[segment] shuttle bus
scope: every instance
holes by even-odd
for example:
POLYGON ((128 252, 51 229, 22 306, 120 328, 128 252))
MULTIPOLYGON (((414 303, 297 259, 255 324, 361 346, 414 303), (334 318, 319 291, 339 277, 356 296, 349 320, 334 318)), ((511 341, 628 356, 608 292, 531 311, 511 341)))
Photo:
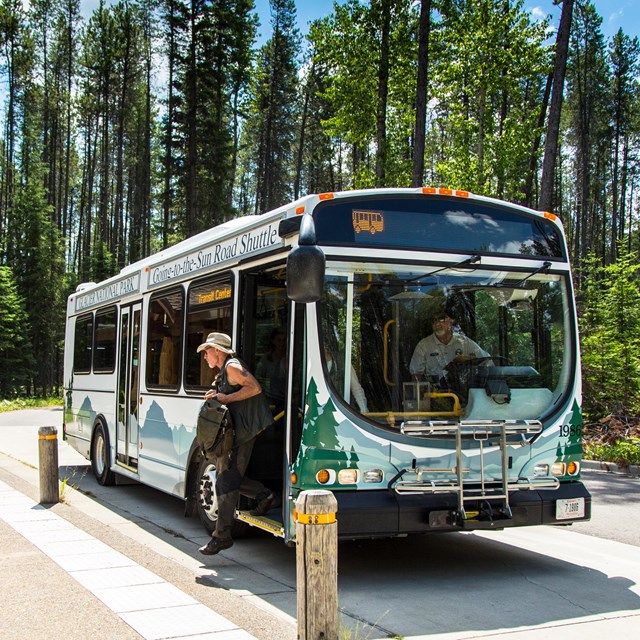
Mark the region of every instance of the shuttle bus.
MULTIPOLYGON (((582 418, 578 331, 567 245, 558 217, 462 191, 434 188, 395 188, 310 195, 266 214, 236 218, 128 266, 105 282, 80 284, 68 300, 64 370, 65 391, 64 438, 90 461, 97 481, 107 486, 123 475, 184 500, 186 515, 199 516, 209 532, 216 522, 215 465, 201 454, 194 441, 197 414, 214 373, 195 350, 213 330, 230 334, 236 351, 261 383, 273 410, 274 424, 258 437, 248 472, 282 498, 262 517, 250 516, 253 505, 241 499, 236 512, 236 528, 258 527, 290 543, 295 542, 295 500, 303 490, 327 489, 337 497, 339 538, 349 539, 546 524, 562 525, 590 518, 591 498, 580 479, 582 418), (447 324, 455 345, 475 344, 471 352, 459 345, 437 371, 416 370, 417 345, 436 330, 438 322, 447 324), (285 335, 284 348, 274 349, 274 335, 285 335)), ((423 342, 423 362, 445 355, 438 343, 423 342)))

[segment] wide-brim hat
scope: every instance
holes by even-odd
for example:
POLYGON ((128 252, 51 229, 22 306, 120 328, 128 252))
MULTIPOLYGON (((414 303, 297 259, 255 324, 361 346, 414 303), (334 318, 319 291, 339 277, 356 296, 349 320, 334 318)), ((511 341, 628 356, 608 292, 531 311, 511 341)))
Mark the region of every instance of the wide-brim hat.
POLYGON ((198 353, 207 348, 208 347, 217 349, 225 353, 230 354, 235 353, 231 346, 231 338, 227 334, 216 332, 208 334, 206 341, 197 348, 198 353))

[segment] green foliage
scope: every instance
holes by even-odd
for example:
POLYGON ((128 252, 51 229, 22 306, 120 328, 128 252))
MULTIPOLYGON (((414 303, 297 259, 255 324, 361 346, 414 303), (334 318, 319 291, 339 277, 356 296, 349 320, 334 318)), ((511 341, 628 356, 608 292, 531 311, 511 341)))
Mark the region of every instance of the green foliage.
POLYGON ((260 49, 254 72, 252 93, 243 144, 246 148, 245 169, 253 174, 255 197, 252 213, 262 213, 285 204, 292 199, 294 167, 292 160, 295 156, 296 130, 298 107, 298 62, 300 35, 295 25, 296 13, 294 0, 270 0, 273 35, 260 49))
POLYGON ((29 338, 30 328, 24 305, 24 300, 19 296, 16 284, 11 269, 7 267, 0 267, 0 298, 3 302, 0 306, 0 395, 4 398, 9 398, 24 392, 29 383, 35 363, 31 350, 31 344, 29 338))
POLYGON ((5 398, 5 399, 0 400, 0 412, 5 412, 17 410, 37 408, 62 406, 63 402, 61 396, 47 396, 45 397, 21 397, 11 400, 5 398))
POLYGON ((637 414, 640 410, 640 290, 638 286, 638 275, 640 267, 632 257, 624 252, 616 263, 604 266, 593 256, 586 260, 583 273, 582 304, 579 321, 581 334, 584 396, 583 411, 588 420, 598 419, 611 413, 624 413, 637 414))
POLYGON ((584 446, 584 457, 591 460, 611 462, 624 466, 632 464, 640 464, 640 438, 635 437, 631 437, 625 440, 613 443, 600 443, 602 442, 586 443, 584 446))
POLYGON ((455 2, 447 0, 441 3, 442 20, 435 25, 433 91, 437 99, 434 109, 434 125, 430 131, 428 145, 432 148, 446 146, 447 152, 438 161, 434 177, 436 182, 454 188, 464 188, 480 194, 495 195, 514 201, 522 201, 532 142, 538 126, 540 101, 551 59, 551 53, 546 45, 545 22, 534 24, 529 14, 524 11, 522 2, 504 3, 499 9, 493 0, 464 0, 455 2))

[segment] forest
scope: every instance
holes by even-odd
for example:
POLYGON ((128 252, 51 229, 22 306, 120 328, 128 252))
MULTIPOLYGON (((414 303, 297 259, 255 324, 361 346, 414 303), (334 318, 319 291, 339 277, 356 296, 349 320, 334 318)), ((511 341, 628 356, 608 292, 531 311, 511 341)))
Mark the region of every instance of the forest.
POLYGON ((259 25, 253 0, 101 0, 91 15, 83 15, 80 0, 0 0, 0 341, 0 394, 2 398, 56 394, 61 388, 66 297, 81 282, 103 280, 130 263, 230 218, 267 211, 308 193, 388 186, 444 186, 492 196, 560 215, 570 243, 581 329, 585 417, 593 422, 609 414, 640 414, 640 226, 640 43, 620 30, 610 39, 603 35, 602 18, 589 0, 559 0, 555 19, 539 20, 525 10, 523 0, 350 0, 334 5, 332 12, 312 23, 306 36, 298 32, 294 0, 270 0, 270 25, 259 25))

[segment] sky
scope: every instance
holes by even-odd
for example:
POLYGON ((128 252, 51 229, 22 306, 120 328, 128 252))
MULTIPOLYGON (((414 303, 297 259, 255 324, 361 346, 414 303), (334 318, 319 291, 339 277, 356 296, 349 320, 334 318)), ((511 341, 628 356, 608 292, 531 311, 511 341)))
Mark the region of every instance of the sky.
MULTIPOLYGON (((605 37, 610 38, 621 28, 625 34, 631 37, 640 36, 640 0, 593 0, 597 11, 603 19, 602 30, 605 37)), ((308 24, 311 20, 329 15, 333 8, 333 0, 296 0, 296 5, 298 17, 298 27, 303 35, 308 32, 308 24)), ((560 17, 561 7, 553 5, 552 0, 524 0, 524 9, 530 11, 534 16, 543 17, 548 14, 552 14, 552 23, 557 27, 560 17)), ((269 38, 270 30, 269 0, 255 0, 255 6, 260 18, 261 26, 259 30, 263 39, 269 38)))

